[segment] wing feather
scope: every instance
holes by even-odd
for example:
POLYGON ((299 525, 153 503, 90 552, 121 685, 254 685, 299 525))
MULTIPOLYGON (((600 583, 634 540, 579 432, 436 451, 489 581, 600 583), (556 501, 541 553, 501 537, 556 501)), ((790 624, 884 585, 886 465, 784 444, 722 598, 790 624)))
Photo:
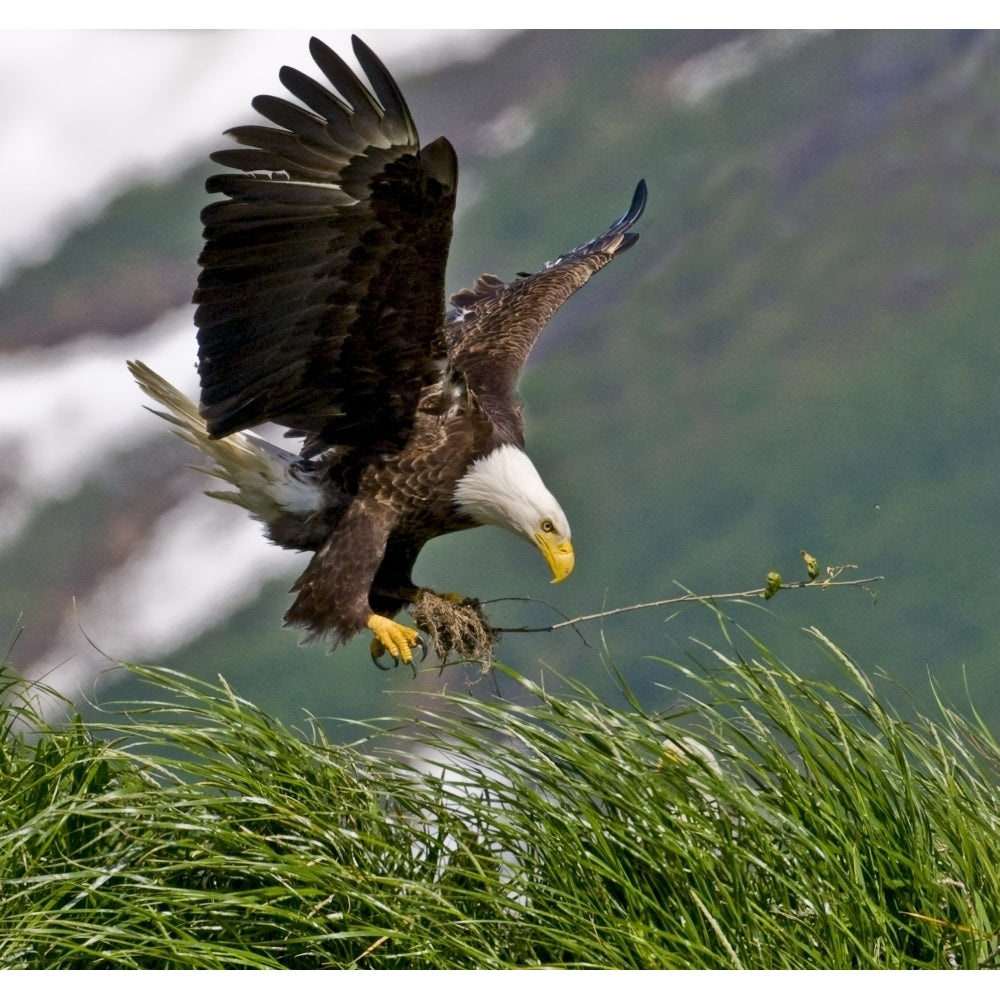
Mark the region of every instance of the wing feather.
POLYGON ((447 333, 451 365, 465 377, 467 383, 497 425, 501 436, 521 445, 523 434, 516 394, 516 383, 539 333, 558 308, 595 273, 635 243, 639 235, 628 231, 643 213, 647 195, 645 181, 638 182, 629 210, 601 235, 552 261, 539 271, 505 282, 493 275, 483 274, 471 289, 463 289, 452 296, 447 333))
POLYGON ((333 90, 295 69, 283 68, 280 81, 303 106, 273 95, 256 97, 252 106, 273 124, 240 126, 226 133, 240 146, 213 154, 216 163, 239 172, 211 176, 206 189, 225 196, 202 211, 205 241, 196 295, 202 413, 215 437, 272 420, 306 436, 306 453, 337 444, 364 454, 401 446, 410 430, 422 388, 438 376, 447 350, 442 332, 445 270, 454 208, 457 168, 453 148, 442 138, 421 150, 415 126, 397 85, 371 50, 354 38, 355 55, 368 78, 369 87, 329 48, 314 38, 309 49, 333 90))

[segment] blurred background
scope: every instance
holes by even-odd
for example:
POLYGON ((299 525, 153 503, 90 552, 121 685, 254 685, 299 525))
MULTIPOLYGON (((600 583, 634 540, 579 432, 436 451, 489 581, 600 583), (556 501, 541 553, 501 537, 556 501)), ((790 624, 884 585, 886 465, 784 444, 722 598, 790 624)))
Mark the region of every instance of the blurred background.
MULTIPOLYGON (((833 671, 803 630, 813 625, 927 709, 934 681, 945 698, 1000 724, 998 579, 1000 310, 1000 39, 992 32, 360 32, 399 78, 425 143, 445 133, 460 154, 460 198, 448 285, 455 291, 486 270, 511 279, 595 235, 626 209, 639 177, 650 187, 638 245, 574 297, 545 331, 522 381, 530 453, 570 518, 577 555, 575 574, 555 588, 535 550, 494 528, 432 542, 417 564, 416 582, 484 598, 494 626, 534 626, 683 593, 722 593, 762 586, 769 571, 804 580, 803 548, 847 578, 884 576, 869 588, 814 588, 720 607, 805 674, 833 671)), ((190 298, 196 280, 204 181, 224 128, 256 120, 248 102, 258 92, 280 93, 279 65, 311 70, 306 32, 2 32, 0 36, 0 213, 0 640, 17 670, 58 687, 85 713, 142 691, 114 661, 158 662, 210 680, 221 674, 242 694, 293 725, 305 715, 353 720, 399 712, 422 692, 467 683, 487 697, 514 695, 513 684, 469 666, 376 672, 361 639, 331 654, 280 626, 305 557, 274 549, 242 512, 200 494, 212 485, 186 466, 198 458, 146 410, 124 364, 136 356, 194 394, 196 345, 190 298)), ((552 633, 504 634, 495 656, 519 672, 557 687, 567 675, 618 699, 617 670, 648 710, 668 710, 678 697, 670 660, 706 660, 722 636, 710 609, 688 606, 631 612, 552 633)), ((315 31, 346 56, 349 31, 315 31)))

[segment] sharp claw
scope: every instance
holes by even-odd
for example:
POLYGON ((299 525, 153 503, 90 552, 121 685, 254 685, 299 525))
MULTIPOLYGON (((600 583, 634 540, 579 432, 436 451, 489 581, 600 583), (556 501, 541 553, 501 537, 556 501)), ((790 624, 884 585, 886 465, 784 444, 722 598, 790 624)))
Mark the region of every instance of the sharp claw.
MULTIPOLYGON (((381 661, 382 656, 388 651, 383 647, 381 651, 377 653, 374 648, 371 651, 371 658, 374 665, 381 671, 388 672, 399 666, 400 661, 398 657, 392 656, 393 666, 391 667, 384 665, 381 661)), ((428 652, 428 645, 422 636, 418 636, 416 646, 420 651, 420 663, 425 662, 428 652)), ((409 662, 415 678, 416 676, 416 663, 412 657, 409 662)))
MULTIPOLYGON (((381 651, 377 653, 373 647, 370 654, 373 664, 381 671, 389 672, 392 668, 389 667, 382 664, 381 657, 386 653, 386 649, 383 647, 381 651)), ((393 656, 393 662, 394 666, 398 666, 398 659, 393 656)))

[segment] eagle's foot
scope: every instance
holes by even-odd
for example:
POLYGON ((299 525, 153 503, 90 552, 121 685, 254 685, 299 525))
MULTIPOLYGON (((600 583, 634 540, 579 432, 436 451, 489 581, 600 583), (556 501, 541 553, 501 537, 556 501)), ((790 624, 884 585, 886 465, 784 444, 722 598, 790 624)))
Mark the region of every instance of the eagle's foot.
POLYGON ((367 626, 374 634, 370 649, 373 662, 381 670, 391 669, 381 663, 381 657, 388 652, 397 667, 400 661, 412 665, 413 658, 412 649, 420 648, 422 661, 427 655, 427 645, 419 632, 381 615, 372 614, 367 621, 367 626))

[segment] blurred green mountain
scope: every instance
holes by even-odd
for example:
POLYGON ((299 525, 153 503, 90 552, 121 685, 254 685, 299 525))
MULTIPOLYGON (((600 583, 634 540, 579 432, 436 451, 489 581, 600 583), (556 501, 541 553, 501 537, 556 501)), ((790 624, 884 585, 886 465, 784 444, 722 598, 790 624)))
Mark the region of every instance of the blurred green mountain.
MULTIPOLYGON (((459 148, 463 192, 450 268, 450 287, 468 285, 478 273, 532 270, 595 233, 626 209, 635 181, 645 176, 650 195, 637 246, 573 298, 550 325, 522 382, 530 452, 573 524, 578 568, 556 589, 532 549, 489 528, 441 540, 428 547, 417 566, 417 582, 491 599, 529 596, 559 609, 517 601, 488 606, 496 625, 534 624, 678 594, 760 587, 770 569, 790 580, 804 578, 800 549, 812 551, 823 567, 857 564, 859 576, 885 576, 872 594, 852 589, 782 593, 759 609, 733 608, 763 640, 815 624, 858 657, 924 698, 931 672, 947 696, 963 702, 967 688, 983 717, 1000 723, 1000 699, 992 679, 1000 635, 997 574, 1000 452, 997 392, 1000 375, 1000 40, 990 32, 718 33, 532 32, 513 38, 483 63, 460 65, 403 84, 425 141, 446 133, 459 148)), ((256 702, 279 714, 368 715, 381 711, 381 691, 457 682, 457 675, 376 675, 361 641, 331 657, 278 628, 288 598, 285 584, 270 586, 232 621, 168 660, 170 665, 209 677, 221 672, 256 702)), ((604 649, 647 704, 656 707, 662 668, 645 656, 673 655, 696 644, 701 612, 640 611, 549 635, 505 636, 497 653, 521 671, 571 672, 600 689, 604 649)), ((162 218, 144 222, 171 275, 190 272, 198 220, 177 235, 177 205, 189 203, 192 175, 158 195, 162 218)), ((0 291, 0 315, 9 315, 17 282, 0 291)), ((69 265, 58 256, 43 275, 57 275, 69 265)), ((156 201, 128 195, 142 214, 156 201)), ((31 314, 19 313, 18 329, 31 329, 31 314)), ((14 573, 4 553, 0 573, 14 573)))

